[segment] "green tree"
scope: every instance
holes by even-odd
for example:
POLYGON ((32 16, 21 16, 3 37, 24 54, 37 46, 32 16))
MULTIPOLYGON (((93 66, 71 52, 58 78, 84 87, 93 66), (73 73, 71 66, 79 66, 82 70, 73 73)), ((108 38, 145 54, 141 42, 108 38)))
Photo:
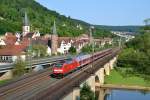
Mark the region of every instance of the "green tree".
POLYGON ((19 59, 15 62, 13 72, 13 76, 20 76, 24 74, 25 72, 26 63, 23 61, 19 59))
POLYGON ((76 48, 72 46, 71 46, 69 50, 69 53, 74 54, 76 54, 76 48))
POLYGON ((93 92, 88 84, 84 84, 80 91, 80 100, 95 100, 94 92, 93 92))
MULTIPOLYGON (((150 32, 146 30, 147 31, 143 31, 144 33, 137 35, 136 38, 132 40, 125 44, 126 45, 124 50, 121 53, 118 58, 117 66, 127 68, 131 68, 133 69, 133 73, 140 74, 142 76, 146 77, 150 75, 150 61, 149 63, 150 59, 150 32)), ((144 26, 146 27, 150 27, 150 26, 144 26)), ((143 27, 142 30, 144 29, 143 27)))
POLYGON ((87 45, 85 46, 80 50, 84 53, 91 53, 92 51, 92 45, 87 45))
POLYGON ((33 45, 31 49, 32 49, 32 54, 36 57, 43 57, 47 56, 47 47, 45 45, 39 44, 35 44, 37 45, 33 45))

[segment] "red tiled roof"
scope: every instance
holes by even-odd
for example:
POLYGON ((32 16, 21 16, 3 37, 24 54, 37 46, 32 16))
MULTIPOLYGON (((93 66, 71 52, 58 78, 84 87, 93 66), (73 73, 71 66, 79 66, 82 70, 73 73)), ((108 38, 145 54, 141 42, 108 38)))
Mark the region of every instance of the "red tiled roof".
POLYGON ((27 33, 24 37, 25 38, 33 38, 31 37, 35 34, 32 32, 27 33))
POLYGON ((17 37, 16 36, 11 34, 7 34, 5 37, 4 42, 5 40, 6 45, 14 45, 16 43, 17 39, 17 37))
POLYGON ((30 45, 30 42, 31 40, 27 38, 23 38, 21 42, 20 41, 20 45, 25 46, 26 46, 26 47, 30 45))
POLYGON ((9 32, 7 32, 6 31, 5 36, 14 36, 13 33, 9 32))
POLYGON ((19 55, 23 53, 27 47, 28 46, 20 45, 6 45, 8 46, 3 46, 0 50, 0 56, 8 56, 19 55))

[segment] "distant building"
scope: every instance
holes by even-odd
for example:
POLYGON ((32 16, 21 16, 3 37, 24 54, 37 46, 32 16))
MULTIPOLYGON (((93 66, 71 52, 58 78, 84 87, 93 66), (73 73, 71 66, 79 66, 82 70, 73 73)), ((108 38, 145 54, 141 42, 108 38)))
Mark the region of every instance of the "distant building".
POLYGON ((26 11, 25 14, 23 21, 23 25, 22 28, 23 36, 27 35, 30 31, 30 27, 28 17, 26 11))
POLYGON ((135 38, 134 34, 136 33, 130 32, 125 32, 115 31, 111 31, 112 34, 113 32, 113 34, 122 38, 125 38, 126 40, 127 43, 128 41, 135 38))
POLYGON ((98 38, 94 39, 94 41, 95 45, 99 45, 97 46, 102 47, 106 44, 112 45, 113 39, 111 38, 98 38))
POLYGON ((69 50, 71 46, 75 47, 78 53, 79 52, 80 52, 83 46, 84 46, 89 43, 89 38, 87 38, 88 36, 84 34, 85 35, 83 35, 79 37, 58 37, 58 47, 57 51, 62 54, 64 54, 68 53, 69 50))
POLYGON ((3 39, 0 39, 0 46, 2 46, 6 45, 3 39))
POLYGON ((2 46, 0 50, 0 63, 13 63, 14 62, 18 59, 20 59, 25 60, 26 58, 26 56, 25 51, 27 47, 23 45, 9 45, 5 46, 2 46))

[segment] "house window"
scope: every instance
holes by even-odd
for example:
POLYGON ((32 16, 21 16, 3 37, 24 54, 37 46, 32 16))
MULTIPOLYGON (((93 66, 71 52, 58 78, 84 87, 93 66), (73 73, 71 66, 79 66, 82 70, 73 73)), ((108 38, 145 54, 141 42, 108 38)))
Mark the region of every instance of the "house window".
POLYGON ((12 62, 12 56, 9 56, 9 62, 12 62))
POLYGON ((2 56, 3 62, 5 60, 5 56, 2 56))
POLYGON ((5 60, 8 61, 8 56, 6 56, 5 60))
POLYGON ((2 58, 2 56, 0 56, 0 61, 2 58))

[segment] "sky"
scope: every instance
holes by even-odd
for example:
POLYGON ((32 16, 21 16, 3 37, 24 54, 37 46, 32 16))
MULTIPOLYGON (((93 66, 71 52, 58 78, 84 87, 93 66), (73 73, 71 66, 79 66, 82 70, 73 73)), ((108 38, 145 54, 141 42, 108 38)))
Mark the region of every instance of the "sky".
POLYGON ((150 18, 150 0, 35 0, 38 2, 42 5, 46 7, 51 10, 53 10, 61 14, 62 15, 69 16, 76 19, 82 20, 91 24, 104 25, 122 26, 125 25, 144 25, 143 20, 147 18, 150 18))

